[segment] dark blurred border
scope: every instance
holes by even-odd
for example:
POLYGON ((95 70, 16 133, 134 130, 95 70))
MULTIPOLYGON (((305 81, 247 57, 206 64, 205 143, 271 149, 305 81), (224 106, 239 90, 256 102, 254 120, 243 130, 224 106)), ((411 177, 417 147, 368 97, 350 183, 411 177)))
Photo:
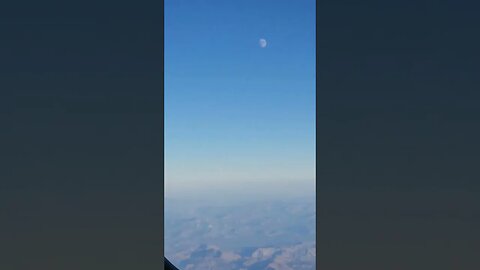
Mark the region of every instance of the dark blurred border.
POLYGON ((12 1, 0 4, 0 169, 0 269, 163 269, 163 255, 163 1, 142 1, 124 1, 12 1))
POLYGON ((480 45, 480 38, 476 33, 480 25, 480 20, 475 11, 479 9, 479 4, 474 2, 438 1, 408 1, 317 1, 317 225, 317 267, 324 270, 359 269, 479 269, 480 263, 477 254, 480 247, 480 208, 478 159, 480 130, 479 84, 480 56, 477 52, 480 45))

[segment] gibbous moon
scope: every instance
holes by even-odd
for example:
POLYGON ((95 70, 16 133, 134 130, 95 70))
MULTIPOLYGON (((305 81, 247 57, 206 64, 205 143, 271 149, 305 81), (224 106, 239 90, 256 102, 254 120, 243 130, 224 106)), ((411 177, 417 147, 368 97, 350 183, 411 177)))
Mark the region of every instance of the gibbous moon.
POLYGON ((266 39, 261 38, 259 41, 259 44, 261 48, 265 48, 267 45, 267 43, 266 39))

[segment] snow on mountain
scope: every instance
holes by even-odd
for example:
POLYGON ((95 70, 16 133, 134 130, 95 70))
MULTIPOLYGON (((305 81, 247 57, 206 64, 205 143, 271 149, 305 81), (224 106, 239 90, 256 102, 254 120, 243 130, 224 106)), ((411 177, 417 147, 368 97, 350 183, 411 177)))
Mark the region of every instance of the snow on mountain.
POLYGON ((165 255, 175 264, 182 269, 226 270, 230 269, 259 270, 308 270, 315 269, 315 202, 309 199, 305 200, 300 199, 287 201, 261 201, 224 205, 194 204, 190 202, 176 201, 166 202, 165 215, 165 255))

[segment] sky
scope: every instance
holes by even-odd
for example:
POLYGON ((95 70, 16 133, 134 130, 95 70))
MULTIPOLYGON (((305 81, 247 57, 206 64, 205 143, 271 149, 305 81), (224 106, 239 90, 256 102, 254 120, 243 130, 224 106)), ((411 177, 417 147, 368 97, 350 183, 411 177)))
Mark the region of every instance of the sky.
POLYGON ((245 1, 225 1, 205 0, 199 1, 165 0, 165 179, 166 197, 198 192, 212 186, 218 189, 229 190, 256 185, 256 189, 269 190, 272 184, 277 184, 277 189, 299 191, 314 190, 315 160, 315 1, 310 0, 294 1, 249 0, 245 1))

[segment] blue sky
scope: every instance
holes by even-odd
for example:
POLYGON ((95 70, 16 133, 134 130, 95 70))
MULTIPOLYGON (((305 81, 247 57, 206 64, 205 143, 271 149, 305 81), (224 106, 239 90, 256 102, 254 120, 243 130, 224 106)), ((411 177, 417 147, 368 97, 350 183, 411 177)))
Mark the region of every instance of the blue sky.
POLYGON ((292 185, 301 189, 312 190, 314 185, 315 156, 315 0, 165 0, 165 176, 166 196, 182 193, 186 194, 213 185, 218 188, 236 188, 257 183, 259 188, 267 189, 274 183, 283 183, 285 187, 292 185), (267 39, 267 47, 261 48, 258 41, 262 38, 267 39))

